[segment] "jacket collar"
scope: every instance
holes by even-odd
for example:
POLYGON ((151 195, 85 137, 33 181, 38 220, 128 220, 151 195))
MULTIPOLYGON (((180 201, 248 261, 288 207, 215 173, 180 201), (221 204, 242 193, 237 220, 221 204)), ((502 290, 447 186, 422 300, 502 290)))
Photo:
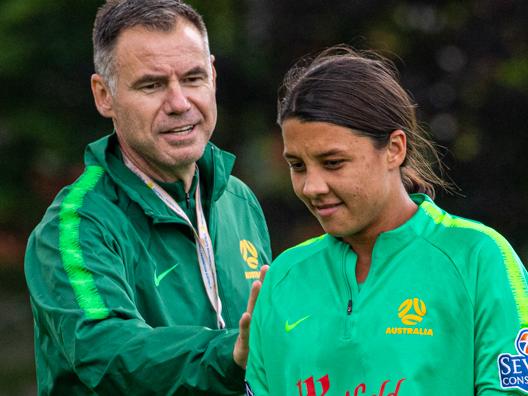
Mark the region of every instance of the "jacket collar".
MULTIPOLYGON (((153 191, 144 184, 142 180, 126 167, 122 160, 115 132, 88 145, 85 154, 85 165, 97 165, 103 167, 110 177, 127 195, 131 199, 141 206, 146 214, 160 221, 174 221, 179 218, 157 197, 153 191)), ((204 206, 210 208, 212 203, 218 200, 225 190, 234 165, 235 156, 217 147, 210 142, 206 145, 203 156, 197 162, 200 172, 201 184, 204 188, 202 194, 204 206)))

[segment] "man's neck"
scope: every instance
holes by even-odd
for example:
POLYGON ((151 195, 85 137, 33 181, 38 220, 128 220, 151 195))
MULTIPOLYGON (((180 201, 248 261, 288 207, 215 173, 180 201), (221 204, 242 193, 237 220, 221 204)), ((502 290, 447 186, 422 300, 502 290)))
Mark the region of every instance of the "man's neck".
POLYGON ((175 172, 171 175, 161 172, 152 172, 152 174, 145 172, 148 175, 153 179, 161 181, 165 183, 173 183, 179 181, 183 183, 184 190, 187 194, 189 192, 192 186, 193 180, 196 170, 196 163, 193 163, 188 167, 179 172, 175 172))
POLYGON ((185 192, 189 192, 192 185, 194 175, 196 171, 196 163, 189 164, 188 166, 171 169, 170 173, 155 166, 139 156, 124 147, 120 145, 122 155, 127 157, 132 163, 136 167, 153 180, 161 181, 167 183, 173 183, 180 180, 183 182, 185 192))

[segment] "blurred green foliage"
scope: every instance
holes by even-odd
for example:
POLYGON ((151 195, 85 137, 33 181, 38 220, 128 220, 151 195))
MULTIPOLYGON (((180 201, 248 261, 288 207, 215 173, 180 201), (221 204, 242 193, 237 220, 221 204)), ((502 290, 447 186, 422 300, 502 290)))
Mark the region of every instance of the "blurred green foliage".
MULTIPOLYGON (((528 137, 525 116, 528 101, 528 2, 521 0, 444 1, 368 0, 192 0, 191 4, 203 14, 209 30, 211 48, 217 59, 219 120, 213 141, 238 155, 235 173, 252 186, 260 198, 267 216, 275 255, 287 247, 322 231, 292 194, 287 167, 281 158, 282 145, 279 128, 275 125, 276 91, 284 72, 299 57, 338 43, 379 50, 396 63, 404 86, 411 92, 419 106, 419 115, 439 144, 445 147, 445 161, 451 169, 450 176, 460 186, 462 196, 441 194, 436 201, 451 212, 482 221, 504 233, 526 262, 528 257, 528 180, 526 176, 528 137)), ((33 394, 31 322, 21 271, 26 238, 60 187, 74 180, 82 170, 82 153, 86 144, 111 130, 111 123, 98 115, 92 103, 89 81, 92 72, 91 27, 96 9, 103 1, 87 0, 0 0, 0 276, 3 281, 0 285, 0 339, 9 365, 0 365, 0 394, 33 394), (16 350, 17 358, 8 356, 16 350)))

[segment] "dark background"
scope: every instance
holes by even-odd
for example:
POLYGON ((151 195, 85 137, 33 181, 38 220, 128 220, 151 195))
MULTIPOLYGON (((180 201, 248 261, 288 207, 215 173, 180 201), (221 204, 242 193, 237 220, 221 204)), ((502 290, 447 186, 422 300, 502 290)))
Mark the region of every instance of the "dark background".
MULTIPOLYGON (((528 138, 526 123, 528 108, 528 2, 521 0, 445 1, 316 0, 197 0, 189 2, 203 14, 209 29, 211 50, 217 56, 219 120, 213 140, 217 145, 236 154, 238 158, 234 173, 249 184, 261 200, 269 225, 275 256, 285 248, 322 232, 318 225, 292 193, 287 166, 281 157, 282 144, 279 129, 275 124, 276 90, 286 70, 299 57, 337 43, 349 43, 360 49, 375 48, 393 60, 399 69, 404 87, 411 92, 419 106, 419 117, 440 145, 451 177, 461 190, 459 195, 438 194, 437 203, 451 212, 481 221, 499 230, 512 244, 524 261, 528 262, 528 179, 526 175, 528 138)), ((89 79, 92 72, 91 27, 96 9, 103 1, 87 0, 0 0, 0 395, 32 395, 36 393, 34 374, 31 315, 23 275, 23 257, 27 237, 61 186, 71 182, 82 172, 82 155, 85 144, 111 131, 111 123, 98 115, 92 102, 89 79)))

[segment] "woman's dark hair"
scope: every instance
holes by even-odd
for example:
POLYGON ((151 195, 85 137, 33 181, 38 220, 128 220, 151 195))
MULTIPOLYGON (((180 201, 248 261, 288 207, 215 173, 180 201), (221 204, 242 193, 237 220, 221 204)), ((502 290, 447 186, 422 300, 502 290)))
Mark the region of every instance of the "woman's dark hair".
POLYGON ((396 130, 403 130, 407 137, 407 156, 400 169, 403 183, 408 193, 423 192, 434 198, 436 185, 450 192, 451 184, 442 178, 444 167, 435 145, 427 134, 417 123, 415 110, 416 106, 398 81, 398 74, 392 62, 371 51, 360 52, 343 45, 327 49, 311 60, 302 59, 287 72, 279 92, 278 109, 278 124, 281 125, 286 119, 296 118, 304 122, 326 122, 352 129, 355 133, 370 137, 378 148, 384 147, 388 144, 391 133, 396 130), (438 166, 440 175, 434 171, 433 166, 438 166))

